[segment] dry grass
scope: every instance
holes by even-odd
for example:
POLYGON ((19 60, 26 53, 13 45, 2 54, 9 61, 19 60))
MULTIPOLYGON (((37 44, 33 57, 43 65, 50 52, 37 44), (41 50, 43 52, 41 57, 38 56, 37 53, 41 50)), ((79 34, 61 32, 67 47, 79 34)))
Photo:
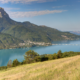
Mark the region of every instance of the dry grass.
POLYGON ((0 80, 80 80, 80 56, 74 56, 76 57, 72 57, 60 59, 48 61, 36 63, 24 65, 12 68, 5 71, 4 69, 4 71, 0 71, 0 80))

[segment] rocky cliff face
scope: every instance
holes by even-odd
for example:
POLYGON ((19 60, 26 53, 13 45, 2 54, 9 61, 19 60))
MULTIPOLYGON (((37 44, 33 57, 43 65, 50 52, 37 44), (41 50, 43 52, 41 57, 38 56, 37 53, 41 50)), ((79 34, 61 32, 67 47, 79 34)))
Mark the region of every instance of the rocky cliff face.
POLYGON ((19 23, 11 19, 4 9, 0 7, 0 31, 1 33, 4 29, 8 29, 13 25, 17 25, 19 23))
POLYGON ((0 18, 2 18, 2 15, 0 11, 0 18))
POLYGON ((5 12, 3 8, 0 7, 0 18, 4 18, 9 19, 9 15, 5 12))

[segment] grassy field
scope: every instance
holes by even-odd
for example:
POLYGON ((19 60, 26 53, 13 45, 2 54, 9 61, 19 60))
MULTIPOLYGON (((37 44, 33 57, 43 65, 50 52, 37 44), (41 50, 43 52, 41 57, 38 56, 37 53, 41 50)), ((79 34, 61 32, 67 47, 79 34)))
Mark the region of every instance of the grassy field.
POLYGON ((19 66, 9 69, 1 71, 0 72, 0 80, 80 80, 80 55, 78 56, 71 57, 59 59, 49 61, 34 63, 25 65, 19 66))

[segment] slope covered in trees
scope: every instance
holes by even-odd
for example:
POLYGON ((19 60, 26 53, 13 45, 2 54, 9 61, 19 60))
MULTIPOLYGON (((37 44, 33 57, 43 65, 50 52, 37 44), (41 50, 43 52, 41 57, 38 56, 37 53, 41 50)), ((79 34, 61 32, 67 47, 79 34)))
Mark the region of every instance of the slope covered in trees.
POLYGON ((24 41, 16 38, 8 34, 0 33, 0 49, 15 48, 19 47, 19 43, 24 43, 24 41))

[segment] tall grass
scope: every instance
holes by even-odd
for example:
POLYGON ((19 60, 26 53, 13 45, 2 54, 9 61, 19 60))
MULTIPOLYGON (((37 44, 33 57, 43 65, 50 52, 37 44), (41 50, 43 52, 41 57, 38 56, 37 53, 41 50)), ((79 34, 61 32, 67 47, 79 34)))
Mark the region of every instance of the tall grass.
POLYGON ((80 80, 80 55, 78 56, 77 56, 66 58, 59 59, 48 61, 35 63, 22 65, 23 66, 18 66, 13 68, 1 71, 0 72, 0 80, 80 80))

